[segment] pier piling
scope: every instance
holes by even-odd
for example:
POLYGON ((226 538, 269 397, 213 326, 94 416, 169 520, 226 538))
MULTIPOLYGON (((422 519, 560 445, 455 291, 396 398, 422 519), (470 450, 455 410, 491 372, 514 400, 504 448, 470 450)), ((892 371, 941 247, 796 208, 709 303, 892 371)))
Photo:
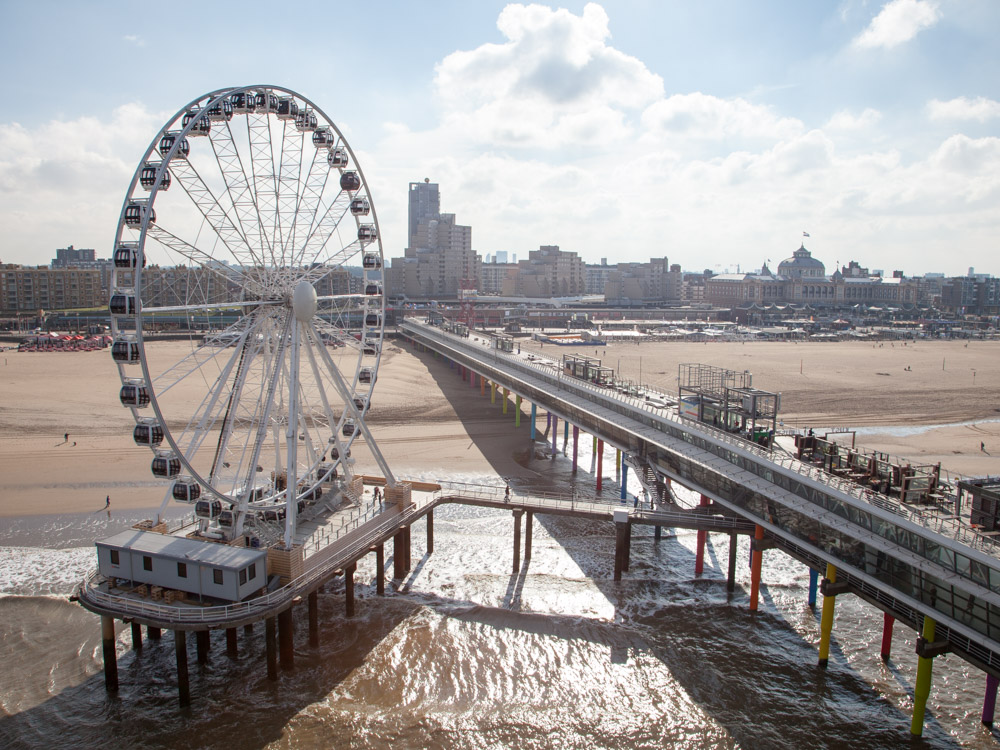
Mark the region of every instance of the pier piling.
POLYGON ((135 622, 131 622, 131 633, 133 650, 137 651, 141 651, 142 647, 142 632, 141 625, 135 622))
POLYGON ((513 512, 514 522, 513 549, 513 559, 512 574, 518 574, 520 569, 521 549, 521 517, 524 511, 516 508, 513 512))
POLYGON ((203 664, 208 662, 210 639, 210 632, 207 630, 196 631, 196 653, 198 663, 203 664))
POLYGON ((227 628, 226 631, 227 656, 234 659, 238 657, 238 651, 237 632, 236 628, 227 628))
POLYGON ((427 554, 432 554, 434 550, 434 538, 433 515, 433 509, 427 511, 426 516, 426 533, 427 537, 426 548, 427 554))
POLYGON ((187 659, 186 640, 186 633, 182 630, 174 630, 175 651, 178 681, 178 698, 180 707, 187 707, 190 703, 190 697, 189 676, 187 659))
POLYGON ((159 640, 161 637, 161 629, 157 627, 147 626, 147 638, 152 639, 159 640))
POLYGON ((759 525, 755 525, 755 529, 753 541, 751 545, 751 578, 750 611, 755 613, 758 609, 762 562, 763 548, 758 543, 764 540, 764 528, 759 525))
POLYGON ((375 548, 376 556, 376 594, 383 597, 385 593, 385 575, 384 544, 380 544, 375 548))
POLYGON ((533 511, 527 511, 525 521, 525 532, 524 555, 524 559, 527 563, 531 558, 533 522, 533 511))
POLYGON ((308 623, 309 643, 310 647, 315 648, 319 646, 318 604, 318 591, 314 590, 308 594, 307 600, 308 606, 308 623))
POLYGON ((881 645, 881 657, 884 662, 889 660, 890 656, 893 632, 893 628, 895 620, 893 616, 886 612, 884 614, 883 631, 881 645))
POLYGON ((102 645, 105 681, 106 691, 111 692, 117 691, 119 686, 116 654, 114 618, 106 615, 101 617, 102 629, 102 645))
POLYGON ((269 680, 274 681, 278 680, 277 653, 276 620, 275 617, 268 617, 265 622, 266 661, 267 665, 267 675, 269 680))
MULTIPOLYGON (((819 667, 826 669, 828 663, 831 637, 834 617, 836 595, 828 595, 824 592, 821 615, 820 632, 821 636, 819 650, 819 667)), ((827 564, 825 580, 835 584, 837 572, 836 567, 831 564, 827 564)))
POLYGON ((288 607, 277 615, 278 625, 278 630, 279 652, 281 667, 286 670, 294 667, 293 627, 292 607, 288 607))
POLYGON ((738 537, 736 533, 729 533, 729 540, 727 582, 726 586, 727 592, 732 593, 735 591, 735 580, 737 556, 737 547, 738 537))
POLYGON ((992 675, 986 674, 986 688, 981 721, 986 726, 992 726, 994 722, 994 718, 997 695, 997 690, 1000 680, 992 675))
POLYGON ((357 566, 355 561, 346 566, 344 570, 345 592, 345 611, 348 618, 354 617, 355 613, 355 603, 354 576, 357 566))

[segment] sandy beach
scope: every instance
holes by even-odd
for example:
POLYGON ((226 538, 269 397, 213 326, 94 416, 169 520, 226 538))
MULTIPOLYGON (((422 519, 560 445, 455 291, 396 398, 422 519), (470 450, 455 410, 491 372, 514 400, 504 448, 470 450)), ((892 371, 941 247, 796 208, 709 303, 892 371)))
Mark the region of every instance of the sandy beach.
MULTIPOLYGON (((947 471, 967 475, 1000 474, 1000 342, 920 341, 903 343, 679 343, 613 344, 596 350, 606 365, 635 380, 675 394, 678 363, 699 362, 752 372, 755 387, 782 393, 781 417, 787 426, 862 427, 856 443, 924 463, 940 462, 947 471)), ((153 508, 161 503, 167 487, 149 473, 151 452, 133 444, 131 414, 118 403, 119 378, 107 350, 99 352, 51 353, 3 352, 0 378, 0 517, 99 510, 110 494, 113 509, 153 508)), ((392 342, 384 350, 368 424, 394 473, 401 477, 433 477, 436 471, 475 476, 519 477, 526 471, 514 458, 528 447, 527 420, 515 431, 512 416, 504 416, 441 361, 392 342)), ((556 358, 569 351, 593 356, 593 350, 522 343, 522 348, 537 348, 540 354, 556 358)), ((355 451, 358 471, 371 471, 376 466, 364 448, 355 451)), ((174 357, 186 344, 157 344, 161 356, 174 357)))

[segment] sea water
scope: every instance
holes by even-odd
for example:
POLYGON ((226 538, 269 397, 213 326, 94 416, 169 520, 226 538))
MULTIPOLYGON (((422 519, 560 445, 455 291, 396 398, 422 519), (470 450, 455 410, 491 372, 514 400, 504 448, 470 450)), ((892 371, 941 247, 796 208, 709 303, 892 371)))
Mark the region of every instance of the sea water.
MULTIPOLYGON (((445 504, 434 511, 434 553, 427 556, 423 521, 412 526, 412 570, 405 580, 376 597, 374 555, 361 559, 356 576, 357 617, 345 618, 342 579, 319 590, 320 646, 309 647, 305 607, 295 610, 295 664, 274 682, 266 680, 264 626, 239 631, 239 657, 228 659, 222 634, 213 634, 208 664, 189 659, 191 707, 179 709, 172 633, 133 652, 128 628, 119 624, 117 647, 120 690, 111 696, 104 689, 99 619, 67 599, 97 558, 92 542, 149 515, 107 513, 8 520, 0 527, 0 740, 2 748, 118 747, 549 748, 744 748, 997 747, 999 737, 979 724, 986 677, 953 655, 936 658, 924 738, 913 742, 909 734, 916 664, 915 633, 897 624, 891 661, 879 659, 883 614, 850 595, 838 597, 829 668, 818 670, 819 612, 807 606, 808 569, 777 551, 765 552, 760 610, 749 613, 749 544, 743 536, 737 548, 737 590, 727 594, 728 534, 709 535, 704 575, 694 577, 696 531, 666 530, 658 543, 649 527, 634 527, 630 570, 619 584, 613 581, 614 530, 611 523, 536 514, 531 559, 512 575, 512 514, 508 511, 445 504)), ((580 471, 573 475, 568 459, 524 459, 531 481, 512 484, 514 492, 559 489, 593 494, 591 443, 580 439, 580 471)), ((612 451, 605 453, 606 499, 618 502, 612 451)), ((500 485, 506 480, 493 476, 430 476, 423 477, 500 485)), ((634 483, 627 488, 630 498, 642 489, 634 483)))

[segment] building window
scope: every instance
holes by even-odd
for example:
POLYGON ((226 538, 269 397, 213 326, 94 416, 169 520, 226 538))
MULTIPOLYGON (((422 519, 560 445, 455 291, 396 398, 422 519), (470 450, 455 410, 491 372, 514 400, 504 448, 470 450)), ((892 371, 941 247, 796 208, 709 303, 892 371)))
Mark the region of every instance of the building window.
POLYGON ((119 551, 112 549, 110 552, 110 561, 112 565, 117 566, 120 564, 119 551))
POLYGON ((247 580, 247 569, 241 569, 239 572, 239 577, 240 585, 246 584, 247 580))
POLYGON ((151 556, 143 556, 143 569, 146 571, 152 571, 152 560, 151 556))
POLYGON ((256 572, 256 563, 251 563, 248 569, 249 573, 249 579, 251 580, 255 579, 257 575, 256 572))
POLYGON ((213 579, 215 584, 222 585, 223 583, 223 571, 220 569, 213 569, 213 579))
POLYGON ((177 573, 178 577, 183 578, 187 578, 187 570, 186 563, 178 562, 177 565, 177 573))

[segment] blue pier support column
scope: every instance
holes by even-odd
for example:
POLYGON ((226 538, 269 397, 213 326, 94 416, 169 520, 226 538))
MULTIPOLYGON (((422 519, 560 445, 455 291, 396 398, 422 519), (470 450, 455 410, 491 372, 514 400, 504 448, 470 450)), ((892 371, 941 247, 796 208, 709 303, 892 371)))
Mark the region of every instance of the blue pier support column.
POLYGON ((808 597, 808 605, 815 608, 817 597, 818 580, 819 576, 817 570, 810 568, 809 573, 810 578, 809 582, 808 597))
POLYGON ((620 500, 625 501, 627 497, 627 466, 623 461, 621 468, 621 481, 620 500))
POLYGON ((552 428, 551 432, 552 438, 552 449, 553 457, 554 459, 557 452, 557 443, 558 421, 558 417, 553 414, 551 415, 552 421, 552 428))
POLYGON ((530 426, 530 436, 532 441, 535 441, 536 435, 536 426, 537 408, 537 404, 532 403, 531 407, 530 426))

